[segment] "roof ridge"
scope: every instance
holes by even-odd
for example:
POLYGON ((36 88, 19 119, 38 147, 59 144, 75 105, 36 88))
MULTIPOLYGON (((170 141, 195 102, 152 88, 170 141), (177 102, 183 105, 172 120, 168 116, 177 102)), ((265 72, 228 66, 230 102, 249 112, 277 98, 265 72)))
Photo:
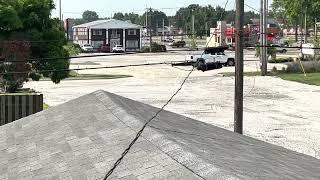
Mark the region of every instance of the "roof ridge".
MULTIPOLYGON (((171 139, 165 135, 164 131, 158 130, 152 126, 149 125, 145 130, 142 135, 141 135, 143 139, 147 141, 153 145, 159 150, 171 159, 178 163, 180 165, 200 178, 205 179, 202 175, 196 172, 206 168, 217 169, 214 165, 207 162, 199 156, 197 154, 193 153, 186 148, 182 146, 175 140, 171 139), (192 156, 199 161, 193 163, 197 164, 201 164, 202 169, 190 167, 195 164, 190 164, 182 160, 186 160, 192 156), (158 139, 162 140, 164 139, 168 142, 162 147, 157 140, 158 139), (174 157, 169 153, 182 155, 183 157, 178 158, 174 157), (166 146, 170 144, 175 146, 175 149, 169 149, 166 146), (183 153, 179 153, 183 149, 183 153), (153 138, 149 138, 153 136, 153 138)), ((132 130, 136 132, 139 131, 134 129, 128 124, 123 120, 127 119, 127 121, 134 119, 139 122, 142 120, 129 113, 121 106, 117 106, 117 110, 119 111, 127 112, 118 114, 125 114, 130 115, 121 118, 113 112, 113 110, 106 106, 104 100, 99 98, 99 96, 103 98, 108 97, 108 102, 112 107, 116 107, 116 103, 110 98, 108 94, 112 94, 116 96, 115 94, 103 91, 96 91, 94 93, 97 98, 117 119, 123 123, 132 130), (108 95, 103 97, 103 94, 108 95)), ((225 171, 222 169, 218 169, 221 171, 225 171)), ((138 103, 145 104, 140 102, 138 103)))

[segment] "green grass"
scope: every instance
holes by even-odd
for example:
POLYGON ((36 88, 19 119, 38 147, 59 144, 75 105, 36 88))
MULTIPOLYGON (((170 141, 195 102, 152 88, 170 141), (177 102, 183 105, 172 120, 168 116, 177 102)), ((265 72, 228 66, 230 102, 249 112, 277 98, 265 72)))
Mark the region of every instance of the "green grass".
MULTIPOLYGON (((307 76, 303 76, 305 75, 301 73, 292 73, 274 72, 270 72, 269 71, 268 76, 273 76, 278 77, 284 80, 292 81, 302 83, 311 85, 315 85, 320 86, 320 72, 312 73, 307 73, 307 76)), ((259 76, 262 74, 259 72, 245 72, 244 75, 247 76, 259 76)), ((230 77, 234 76, 234 73, 230 72, 226 73, 220 73, 226 77, 230 77)))
MULTIPOLYGON (((100 74, 76 74, 78 75, 73 75, 63 80, 63 81, 74 80, 89 80, 106 79, 112 79, 127 78, 132 77, 134 76, 126 75, 116 75, 100 74)), ((42 81, 47 81, 51 80, 47 78, 43 78, 43 79, 40 80, 42 81)))
POLYGON ((307 84, 311 85, 315 85, 320 86, 320 73, 307 73, 307 75, 305 78, 304 74, 297 74, 289 73, 291 74, 280 73, 282 74, 278 74, 277 76, 285 80, 298 82, 307 84))
POLYGON ((45 103, 43 105, 43 110, 46 110, 50 108, 50 106, 45 103))

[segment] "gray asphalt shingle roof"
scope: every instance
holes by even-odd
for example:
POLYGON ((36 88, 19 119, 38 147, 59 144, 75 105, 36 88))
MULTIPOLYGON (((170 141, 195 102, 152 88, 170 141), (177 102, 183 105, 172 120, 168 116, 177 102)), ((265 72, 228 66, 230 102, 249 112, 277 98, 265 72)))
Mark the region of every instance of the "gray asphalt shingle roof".
MULTIPOLYGON (((0 180, 7 179, 102 179, 106 173, 128 145, 142 125, 159 109, 106 92, 98 91, 40 113, 0 127, 0 180)), ((244 136, 238 135, 223 129, 176 114, 164 110, 146 129, 142 136, 114 172, 110 179, 174 179, 181 179, 185 180, 192 179, 303 179, 320 179, 320 160, 276 146, 244 136)))
POLYGON ((138 29, 142 28, 142 26, 134 24, 130 22, 113 19, 109 19, 107 20, 99 20, 83 24, 72 27, 75 28, 83 28, 100 29, 138 29))

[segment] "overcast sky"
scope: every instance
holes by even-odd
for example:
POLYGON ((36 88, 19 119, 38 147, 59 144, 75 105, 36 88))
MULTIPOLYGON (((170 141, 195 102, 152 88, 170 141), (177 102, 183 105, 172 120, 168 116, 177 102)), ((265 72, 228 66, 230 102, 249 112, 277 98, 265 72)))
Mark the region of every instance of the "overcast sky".
MULTIPOLYGON (((62 10, 64 18, 70 18, 81 17, 83 11, 88 10, 92 10, 97 12, 100 17, 109 17, 116 12, 134 12, 140 14, 144 12, 146 7, 151 7, 155 9, 158 9, 164 12, 168 15, 174 15, 177 10, 181 7, 185 7, 191 4, 209 5, 216 6, 218 5, 224 7, 227 0, 62 0, 62 10)), ((260 0, 245 0, 246 4, 256 9, 260 9, 260 0)), ((227 6, 227 10, 234 9, 235 5, 235 0, 230 0, 227 6)), ((53 11, 53 17, 58 17, 58 4, 59 0, 54 0, 56 5, 57 9, 53 11)), ((246 10, 253 10, 247 7, 246 7, 246 10)), ((270 4, 272 0, 269 0, 270 4)))

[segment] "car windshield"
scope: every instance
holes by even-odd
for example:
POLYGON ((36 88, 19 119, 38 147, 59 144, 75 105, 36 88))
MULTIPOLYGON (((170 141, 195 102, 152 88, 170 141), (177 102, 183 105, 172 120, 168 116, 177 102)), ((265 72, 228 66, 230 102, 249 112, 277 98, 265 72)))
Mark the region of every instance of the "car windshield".
POLYGON ((90 47, 92 45, 86 44, 85 43, 84 47, 90 47))
POLYGON ((116 45, 116 47, 124 47, 121 45, 116 45))

